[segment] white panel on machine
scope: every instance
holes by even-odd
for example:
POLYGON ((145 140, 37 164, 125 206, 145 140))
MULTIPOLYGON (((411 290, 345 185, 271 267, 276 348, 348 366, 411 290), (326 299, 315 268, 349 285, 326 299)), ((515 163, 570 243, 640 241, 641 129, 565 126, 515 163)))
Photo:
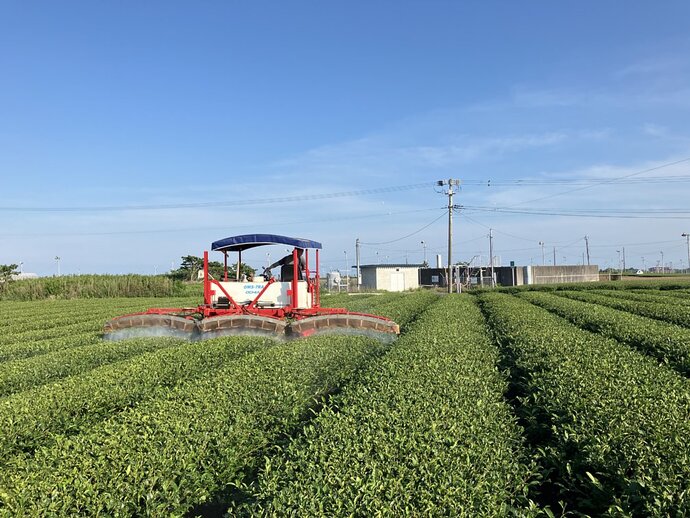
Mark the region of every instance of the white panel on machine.
MULTIPOLYGON (((256 298, 266 285, 266 282, 221 282, 219 283, 235 302, 241 305, 247 305, 256 298)), ((268 288, 261 297, 257 303, 258 307, 283 307, 290 304, 290 297, 287 292, 292 289, 292 282, 274 282, 268 288)), ((307 281, 298 281, 298 303, 297 308, 302 309, 312 307, 311 295, 307 290, 307 281)), ((215 303, 219 297, 223 297, 226 295, 218 288, 212 285, 212 302, 215 303)))

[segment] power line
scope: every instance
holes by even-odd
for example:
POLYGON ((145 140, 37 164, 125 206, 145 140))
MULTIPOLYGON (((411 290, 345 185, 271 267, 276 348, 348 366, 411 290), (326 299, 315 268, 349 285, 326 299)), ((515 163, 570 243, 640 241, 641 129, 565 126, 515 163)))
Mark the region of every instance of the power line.
POLYGON ((580 237, 575 240, 565 245, 559 245, 556 243, 555 243, 558 247, 560 249, 566 249, 572 247, 577 243, 584 240, 584 237, 580 237))
MULTIPOLYGON (((536 240, 533 238, 528 238, 519 236, 506 232, 499 230, 494 227, 490 227, 466 215, 465 214, 464 218, 476 224, 488 229, 492 229, 493 231, 506 236, 516 239, 533 243, 536 240)), ((572 242, 565 245, 559 244, 558 242, 552 243, 562 249, 570 247, 576 243, 584 239, 585 238, 579 238, 572 242)), ((533 249, 531 248, 521 249, 524 250, 533 249)))
POLYGON ((459 208, 487 212, 535 215, 599 218, 638 219, 660 219, 683 220, 690 219, 690 211, 681 209, 675 209, 637 210, 633 209, 625 210, 589 209, 591 210, 577 209, 513 209, 510 207, 456 206, 459 208), (664 216, 644 215, 645 213, 650 214, 685 214, 682 216, 664 216))
POLYGON ((510 179, 495 180, 491 179, 481 180, 468 180, 463 182, 463 185, 482 186, 490 187, 499 186, 528 186, 551 185, 585 185, 594 186, 600 184, 605 181, 609 183, 630 185, 635 184, 660 183, 661 184, 685 183, 690 182, 690 176, 675 175, 661 177, 643 178, 600 179, 572 178, 552 179, 542 178, 510 179))
POLYGON ((511 208, 516 206, 543 200, 591 188, 600 185, 610 183, 614 183, 617 181, 637 176, 664 168, 690 161, 690 157, 688 157, 683 159, 667 163, 630 174, 610 179, 606 179, 596 183, 573 189, 556 193, 538 198, 517 203, 510 206, 511 208))
POLYGON ((490 227, 470 217, 465 214, 464 219, 468 220, 478 225, 488 229, 492 229, 498 233, 517 239, 532 242, 534 241, 534 239, 517 236, 516 235, 501 231, 493 227, 490 227))
MULTIPOLYGON (((20 233, 0 234, 1 238, 16 237, 24 237, 28 238, 43 237, 97 236, 149 234, 157 234, 191 232, 223 230, 227 230, 228 226, 216 227, 198 227, 165 229, 112 231, 104 232, 80 232, 62 233, 50 232, 29 234, 25 233, 20 233)), ((432 208, 403 211, 379 213, 345 217, 341 216, 328 218, 319 218, 319 222, 336 221, 342 221, 375 218, 379 219, 383 217, 441 210, 437 207, 432 208)), ((309 220, 289 221, 284 221, 260 224, 233 225, 234 229, 265 227, 282 227, 290 225, 301 225, 314 223, 314 218, 309 220)))
MULTIPOLYGON (((105 206, 70 206, 62 207, 40 206, 0 206, 0 211, 15 212, 103 212, 205 208, 299 202, 406 191, 434 186, 437 182, 424 182, 422 183, 329 193, 243 200, 239 199, 225 201, 190 203, 152 204, 105 206)), ((581 187, 514 204, 511 207, 543 200, 605 184, 618 183, 646 183, 650 182, 661 183, 667 183, 690 182, 690 176, 682 176, 678 175, 655 178, 633 178, 636 176, 689 161, 690 157, 633 173, 619 177, 599 180, 575 179, 527 179, 505 180, 474 180, 464 181, 464 185, 526 185, 560 185, 564 184, 585 185, 581 187)))
POLYGON ((382 245, 400 241, 418 233, 427 228, 446 215, 445 212, 439 216, 426 225, 415 231, 402 237, 392 240, 383 242, 373 243, 359 243, 362 245, 382 245))
POLYGON ((591 247, 596 248, 616 248, 622 246, 633 247, 637 246, 658 245, 666 244, 671 243, 676 243, 678 240, 668 240, 664 241, 647 242, 639 243, 627 243, 623 244, 603 245, 590 245, 591 247))
POLYGON ((194 208, 206 208, 286 203, 359 196, 411 190, 425 188, 435 185, 432 181, 422 183, 403 185, 348 191, 329 193, 311 194, 282 197, 265 198, 244 200, 238 199, 227 201, 192 203, 131 205, 127 206, 85 206, 63 207, 32 207, 10 206, 0 206, 0 211, 17 212, 105 212, 151 210, 185 209, 194 208))

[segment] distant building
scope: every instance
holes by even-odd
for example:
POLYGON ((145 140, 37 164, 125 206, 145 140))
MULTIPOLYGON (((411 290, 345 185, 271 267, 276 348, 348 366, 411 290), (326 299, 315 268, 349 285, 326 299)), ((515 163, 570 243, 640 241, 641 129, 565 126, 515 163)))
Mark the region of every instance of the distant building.
POLYGON ((18 280, 35 279, 39 276, 35 273, 30 273, 26 272, 24 273, 19 273, 12 276, 13 281, 14 280, 18 280))
MULTIPOLYGON (((581 282, 595 282, 599 280, 599 270, 597 265, 585 266, 580 265, 546 266, 535 266, 495 266, 493 270, 496 285, 505 286, 515 286, 527 284, 543 284, 581 282)), ((453 269, 453 282, 459 282, 464 285, 477 286, 492 286, 491 268, 486 266, 478 267, 470 267, 455 265, 453 269)), ((436 286, 440 287, 447 286, 447 270, 443 268, 421 268, 419 272, 420 284, 424 286, 436 286)))
MULTIPOLYGON (((448 274, 446 268, 428 268, 420 264, 382 264, 360 266, 362 281, 362 288, 371 290, 402 291, 422 286, 433 287, 446 287, 448 274)), ((542 284, 588 282, 599 282, 599 269, 597 265, 532 266, 494 266, 495 285, 504 286, 515 286, 529 284, 542 284)), ((464 285, 491 286, 491 267, 468 267, 455 265, 453 269, 453 283, 459 282, 464 285)))
POLYGON ((420 287, 419 278, 419 272, 422 265, 418 264, 381 264, 379 265, 364 265, 360 266, 362 281, 362 287, 366 289, 393 291, 404 291, 410 289, 414 289, 420 287))
POLYGON ((432 268, 426 268, 422 267, 419 271, 419 284, 422 286, 433 287, 431 286, 442 287, 447 286, 447 269, 442 267, 432 268))

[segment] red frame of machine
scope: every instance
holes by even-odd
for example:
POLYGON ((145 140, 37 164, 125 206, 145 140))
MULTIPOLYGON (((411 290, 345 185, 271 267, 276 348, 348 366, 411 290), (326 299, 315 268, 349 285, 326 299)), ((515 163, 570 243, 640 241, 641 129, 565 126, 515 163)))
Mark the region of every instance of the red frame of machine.
MULTIPOLYGON (((333 314, 346 314, 366 316, 374 316, 366 313, 350 312, 343 308, 324 308, 320 306, 319 265, 319 252, 317 248, 315 261, 316 265, 313 280, 309 268, 309 250, 304 248, 305 258, 305 279, 307 283, 307 291, 312 294, 312 308, 297 309, 298 301, 298 281, 299 277, 298 248, 292 250, 293 258, 293 275, 292 286, 288 293, 291 302, 286 306, 278 308, 261 308, 256 305, 266 290, 272 283, 277 282, 275 278, 271 278, 253 301, 246 305, 237 304, 222 286, 219 281, 210 277, 208 269, 208 251, 204 251, 204 304, 194 308, 152 308, 141 314, 175 314, 191 318, 195 314, 201 314, 203 318, 229 315, 255 315, 279 319, 292 318, 298 320, 308 317, 333 314), (212 297, 215 293, 214 286, 229 300, 229 308, 212 308, 212 297)), ((228 281, 227 258, 227 251, 224 251, 224 280, 228 281)), ((241 250, 238 265, 238 278, 241 264, 241 250)), ((392 321, 385 317, 375 316, 382 320, 392 321)))
MULTIPOLYGON (((320 308, 319 263, 319 249, 316 250, 316 268, 313 280, 309 268, 309 250, 305 248, 305 270, 304 274, 307 285, 307 291, 312 294, 313 303, 311 308, 297 309, 298 301, 298 285, 299 273, 298 248, 295 247, 292 252, 293 256, 293 277, 291 289, 287 291, 291 302, 286 306, 279 308, 262 308, 257 305, 262 296, 271 284, 278 281, 273 278, 269 279, 264 287, 251 303, 244 305, 237 304, 218 281, 210 278, 208 270, 208 251, 204 251, 204 306, 199 307, 204 317, 223 315, 250 314, 276 318, 292 317, 297 318, 318 315, 316 314, 346 313, 345 309, 325 308, 320 308), (216 293, 214 287, 219 289, 222 294, 228 299, 230 307, 226 309, 213 308, 211 303, 212 297, 216 293)), ((227 268, 227 252, 224 252, 225 259, 224 264, 224 280, 228 281, 227 268)), ((239 252, 238 275, 240 270, 241 260, 241 252, 239 252)))

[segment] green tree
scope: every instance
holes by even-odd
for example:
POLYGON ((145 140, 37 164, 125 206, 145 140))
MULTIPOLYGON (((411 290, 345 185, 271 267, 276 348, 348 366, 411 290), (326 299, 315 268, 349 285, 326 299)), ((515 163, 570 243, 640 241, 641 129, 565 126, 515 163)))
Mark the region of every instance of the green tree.
MULTIPOLYGON (((189 255, 182 257, 180 268, 169 273, 168 275, 173 278, 179 280, 186 280, 193 281, 198 279, 199 272, 203 270, 203 258, 195 256, 189 255)), ((224 267, 222 263, 215 261, 209 261, 208 265, 209 269, 209 274, 214 278, 219 280, 223 278, 224 274, 224 267)), ((247 264, 242 264, 241 269, 241 273, 247 275, 252 274, 256 271, 247 264)), ((228 278, 236 278, 236 264, 228 265, 228 278)))
POLYGON ((18 274, 17 270, 18 266, 17 264, 10 264, 8 265, 0 265, 0 293, 4 292, 9 284, 13 279, 14 275, 18 274))
MULTIPOLYGON (((218 262, 213 264, 215 264, 214 268, 211 268, 211 263, 209 263, 209 272, 214 278, 218 280, 222 280, 224 275, 224 268, 222 264, 218 262)), ((248 265, 243 263, 240 270, 240 275, 244 274, 248 276, 254 274, 255 270, 248 265)), ((237 267, 236 263, 228 266, 228 279, 235 279, 236 277, 237 267)))

